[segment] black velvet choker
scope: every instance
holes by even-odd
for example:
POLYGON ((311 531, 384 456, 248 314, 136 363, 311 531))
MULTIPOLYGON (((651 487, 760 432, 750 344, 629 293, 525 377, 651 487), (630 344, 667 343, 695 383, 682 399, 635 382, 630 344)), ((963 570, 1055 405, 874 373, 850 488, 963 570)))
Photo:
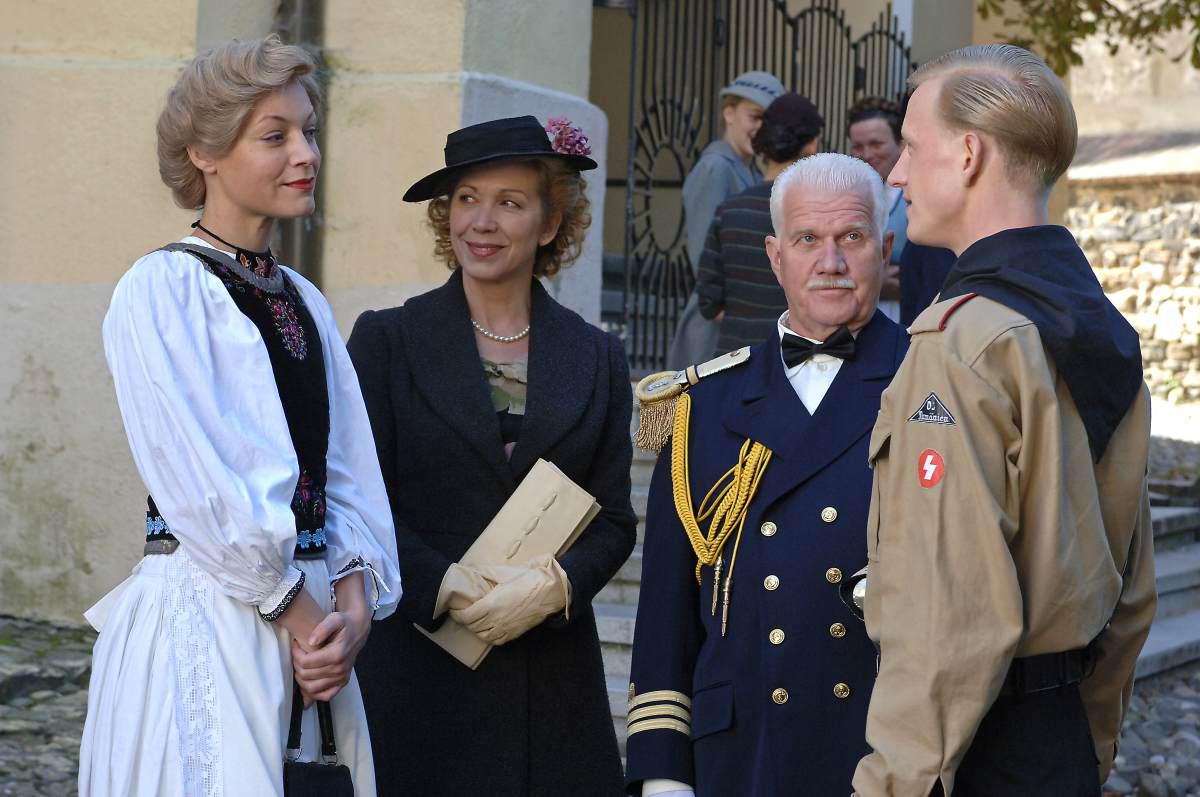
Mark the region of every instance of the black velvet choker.
POLYGON ((269 248, 261 252, 245 249, 229 242, 202 225, 199 220, 191 224, 192 229, 198 229, 235 252, 237 258, 242 264, 251 269, 260 277, 271 277, 277 267, 274 256, 269 248))
POLYGON ((282 289, 282 277, 279 272, 276 260, 270 249, 260 252, 245 249, 227 241, 196 221, 190 226, 194 229, 198 229, 235 252, 235 259, 242 269, 234 272, 255 286, 272 293, 276 293, 282 289))

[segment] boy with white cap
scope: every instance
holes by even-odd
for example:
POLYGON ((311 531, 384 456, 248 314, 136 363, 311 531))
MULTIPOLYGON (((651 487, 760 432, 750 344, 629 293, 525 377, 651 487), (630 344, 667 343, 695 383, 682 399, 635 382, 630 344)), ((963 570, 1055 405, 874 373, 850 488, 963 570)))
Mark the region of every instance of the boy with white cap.
MULTIPOLYGON (((767 72, 751 71, 740 75, 720 92, 722 137, 711 142, 705 149, 684 182, 682 196, 685 215, 687 251, 693 271, 697 269, 707 233, 717 206, 727 198, 748 188, 762 180, 762 176, 755 163, 751 140, 761 124, 763 113, 773 100, 785 92, 785 88, 777 78, 767 72)), ((693 293, 680 317, 668 358, 668 367, 680 368, 709 359, 714 354, 720 324, 705 319, 699 312, 698 297, 693 293)))

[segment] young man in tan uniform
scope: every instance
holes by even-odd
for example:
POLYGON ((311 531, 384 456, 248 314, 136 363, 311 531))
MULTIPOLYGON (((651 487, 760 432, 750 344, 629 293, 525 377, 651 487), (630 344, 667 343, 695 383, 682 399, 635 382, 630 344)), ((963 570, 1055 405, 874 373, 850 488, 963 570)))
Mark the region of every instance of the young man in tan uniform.
POLYGON ((906 149, 889 178, 909 200, 909 239, 951 249, 959 256, 937 301, 914 320, 910 351, 884 397, 869 449, 875 475, 868 531, 867 632, 880 649, 878 674, 865 729, 873 752, 860 761, 853 781, 861 797, 1096 795, 1111 766, 1138 656, 1155 610, 1151 519, 1145 482, 1150 414, 1136 334, 1108 301, 1068 230, 1048 224, 1047 194, 1072 160, 1077 139, 1074 113, 1060 81, 1040 60, 1018 47, 990 45, 965 48, 928 63, 911 78, 915 88, 903 129, 906 149))

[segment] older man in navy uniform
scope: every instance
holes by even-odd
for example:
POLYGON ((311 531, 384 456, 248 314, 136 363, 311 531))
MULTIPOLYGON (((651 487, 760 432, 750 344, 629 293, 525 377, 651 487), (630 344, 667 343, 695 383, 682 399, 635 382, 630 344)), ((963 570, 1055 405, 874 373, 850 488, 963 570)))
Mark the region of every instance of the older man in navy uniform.
POLYGON ((881 399, 908 347, 905 333, 875 308, 891 244, 882 181, 869 165, 846 156, 824 153, 799 161, 777 178, 770 198, 775 236, 765 239, 769 259, 789 302, 770 339, 676 374, 653 375, 638 386, 643 408, 639 439, 649 447, 663 446, 650 488, 641 592, 629 689, 627 786, 630 794, 714 797, 848 794, 855 763, 865 753, 864 726, 876 665, 875 650, 842 595, 852 576, 865 566, 865 534, 872 475, 867 463, 867 444, 881 399))

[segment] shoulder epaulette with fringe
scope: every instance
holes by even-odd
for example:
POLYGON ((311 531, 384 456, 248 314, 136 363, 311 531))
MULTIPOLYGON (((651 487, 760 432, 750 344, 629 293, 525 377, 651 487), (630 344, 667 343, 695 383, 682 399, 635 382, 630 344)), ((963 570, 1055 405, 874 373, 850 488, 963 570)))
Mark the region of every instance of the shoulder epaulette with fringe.
POLYGON ((696 384, 703 378, 749 361, 751 347, 745 347, 719 356, 699 365, 693 365, 681 371, 667 371, 650 374, 639 382, 634 393, 640 404, 640 417, 639 426, 634 438, 634 444, 643 449, 657 453, 661 451, 671 433, 677 398, 687 388, 696 384))

